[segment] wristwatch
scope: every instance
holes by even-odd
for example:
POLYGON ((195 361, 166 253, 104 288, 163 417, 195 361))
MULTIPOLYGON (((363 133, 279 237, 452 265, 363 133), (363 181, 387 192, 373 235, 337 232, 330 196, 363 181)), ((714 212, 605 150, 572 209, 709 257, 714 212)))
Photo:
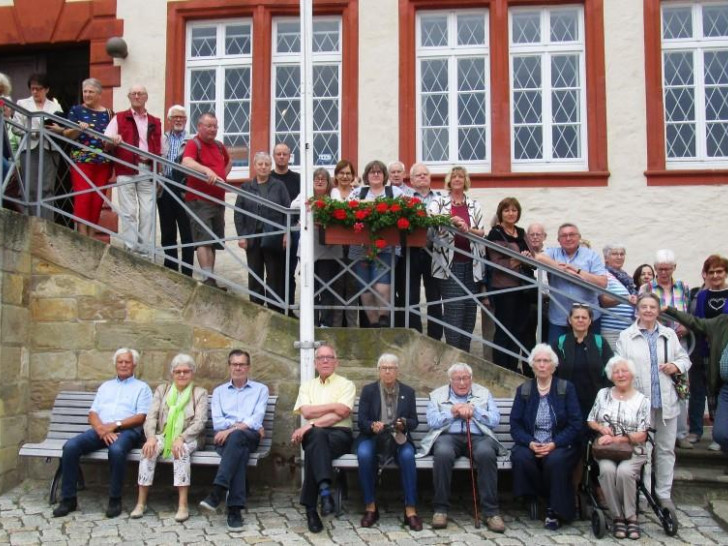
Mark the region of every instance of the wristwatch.
POLYGON ((118 419, 115 423, 116 426, 115 431, 115 432, 119 432, 120 431, 122 426, 122 422, 119 420, 118 419))

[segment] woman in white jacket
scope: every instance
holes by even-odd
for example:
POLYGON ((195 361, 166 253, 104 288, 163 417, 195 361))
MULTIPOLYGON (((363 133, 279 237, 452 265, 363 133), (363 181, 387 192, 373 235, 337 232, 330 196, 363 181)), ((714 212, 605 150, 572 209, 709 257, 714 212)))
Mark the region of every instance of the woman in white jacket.
MULTIPOLYGON (((650 421, 655 429, 656 469, 655 493, 662 506, 675 509, 671 499, 671 491, 675 458, 675 445, 677 430, 677 420, 680 412, 679 401, 673 381, 672 375, 687 373, 691 364, 689 357, 680 343, 675 331, 658 323, 660 300, 654 293, 642 293, 637 300, 637 319, 633 325, 621 332, 616 345, 616 353, 623 358, 632 360, 637 368, 634 383, 635 388, 650 399, 651 415, 650 421)), ((646 486, 650 487, 650 457, 648 453, 648 465, 645 469, 646 486)))

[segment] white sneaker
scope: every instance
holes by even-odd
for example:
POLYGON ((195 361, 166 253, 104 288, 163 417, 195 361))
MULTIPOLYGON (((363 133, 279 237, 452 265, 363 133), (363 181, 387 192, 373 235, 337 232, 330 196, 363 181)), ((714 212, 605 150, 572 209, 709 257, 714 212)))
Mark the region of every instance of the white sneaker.
POLYGON ((721 449, 720 445, 717 442, 713 441, 708 447, 709 450, 716 451, 720 451, 721 449))

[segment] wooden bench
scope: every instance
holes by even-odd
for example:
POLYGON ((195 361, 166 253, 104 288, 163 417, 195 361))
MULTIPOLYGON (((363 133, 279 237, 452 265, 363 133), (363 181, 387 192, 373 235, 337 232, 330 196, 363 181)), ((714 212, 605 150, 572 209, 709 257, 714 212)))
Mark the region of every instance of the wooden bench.
MULTIPOLYGON (((348 492, 345 471, 358 469, 358 462, 356 453, 350 453, 342 456, 331 462, 335 471, 339 486, 336 490, 336 499, 337 513, 341 513, 343 499, 347 498, 348 492)), ((510 434, 510 415, 513 403, 513 398, 496 398, 495 401, 500 413, 500 423, 494 430, 495 436, 505 448, 510 450, 514 443, 510 434)), ((421 441, 429 431, 426 415, 429 398, 416 398, 416 405, 419 425, 411 434, 417 451, 421 441)), ((434 457, 430 454, 415 459, 417 469, 432 469, 434 464, 434 457)), ((352 414, 354 438, 359 435, 358 420, 359 400, 357 398, 352 414)), ((511 470, 510 454, 498 457, 497 464, 499 470, 511 470)), ((469 457, 460 457, 455 461, 454 469, 461 470, 470 470, 469 457)), ((399 467, 393 461, 382 469, 395 469, 399 467)))
MULTIPOLYGON (((48 462, 55 458, 59 459, 59 463, 50 485, 49 502, 54 505, 61 476, 61 459, 63 447, 67 440, 89 429, 88 414, 96 393, 80 391, 62 391, 56 397, 52 411, 47 437, 43 442, 34 444, 28 443, 23 445, 18 453, 22 456, 43 457, 48 462)), ((250 454, 248 466, 257 466, 259 461, 270 454, 271 448, 277 396, 270 396, 268 402, 263 424, 265 435, 255 452, 250 454)), ((195 465, 216 466, 220 463, 220 457, 215 450, 211 415, 206 425, 204 446, 191 454, 191 463, 195 465)), ((83 456, 81 461, 108 461, 108 450, 102 449, 83 456)), ((129 453, 127 461, 140 461, 141 449, 134 449, 129 453)), ((79 489, 84 487, 83 474, 79 473, 79 489)), ((171 461, 160 459, 160 462, 171 463, 171 461)))

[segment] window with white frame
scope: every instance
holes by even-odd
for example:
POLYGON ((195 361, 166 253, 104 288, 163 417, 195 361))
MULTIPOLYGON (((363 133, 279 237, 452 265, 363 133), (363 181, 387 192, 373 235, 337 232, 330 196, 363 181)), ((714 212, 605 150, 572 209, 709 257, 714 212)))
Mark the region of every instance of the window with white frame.
POLYGON ((417 139, 417 158, 431 166, 435 172, 455 163, 477 167, 482 172, 490 169, 490 132, 488 122, 490 109, 488 10, 461 10, 457 11, 422 11, 418 13, 416 25, 417 139))
MULTIPOLYGON (((332 167, 339 161, 341 152, 341 77, 342 55, 341 17, 313 17, 313 44, 312 62, 313 78, 313 165, 332 167)), ((276 143, 286 143, 291 151, 291 165, 300 165, 299 145, 301 136, 301 87, 302 83, 300 21, 296 18, 277 18, 273 20, 272 53, 272 83, 271 87, 273 107, 271 138, 271 150, 276 143)))
POLYGON ((215 113, 220 127, 218 137, 227 147, 233 161, 234 174, 244 175, 249 159, 252 75, 252 22, 246 19, 192 23, 187 26, 185 96, 189 114, 190 132, 195 133, 198 117, 209 110, 215 113))
POLYGON ((699 2, 685 3, 663 2, 662 8, 663 91, 664 95, 666 156, 666 167, 671 168, 683 168, 693 166, 725 165, 728 155, 728 2, 699 2))
POLYGON ((584 26, 582 6, 569 6, 542 9, 514 8, 510 9, 510 62, 512 167, 514 171, 550 170, 583 170, 587 168, 587 147, 584 26))

